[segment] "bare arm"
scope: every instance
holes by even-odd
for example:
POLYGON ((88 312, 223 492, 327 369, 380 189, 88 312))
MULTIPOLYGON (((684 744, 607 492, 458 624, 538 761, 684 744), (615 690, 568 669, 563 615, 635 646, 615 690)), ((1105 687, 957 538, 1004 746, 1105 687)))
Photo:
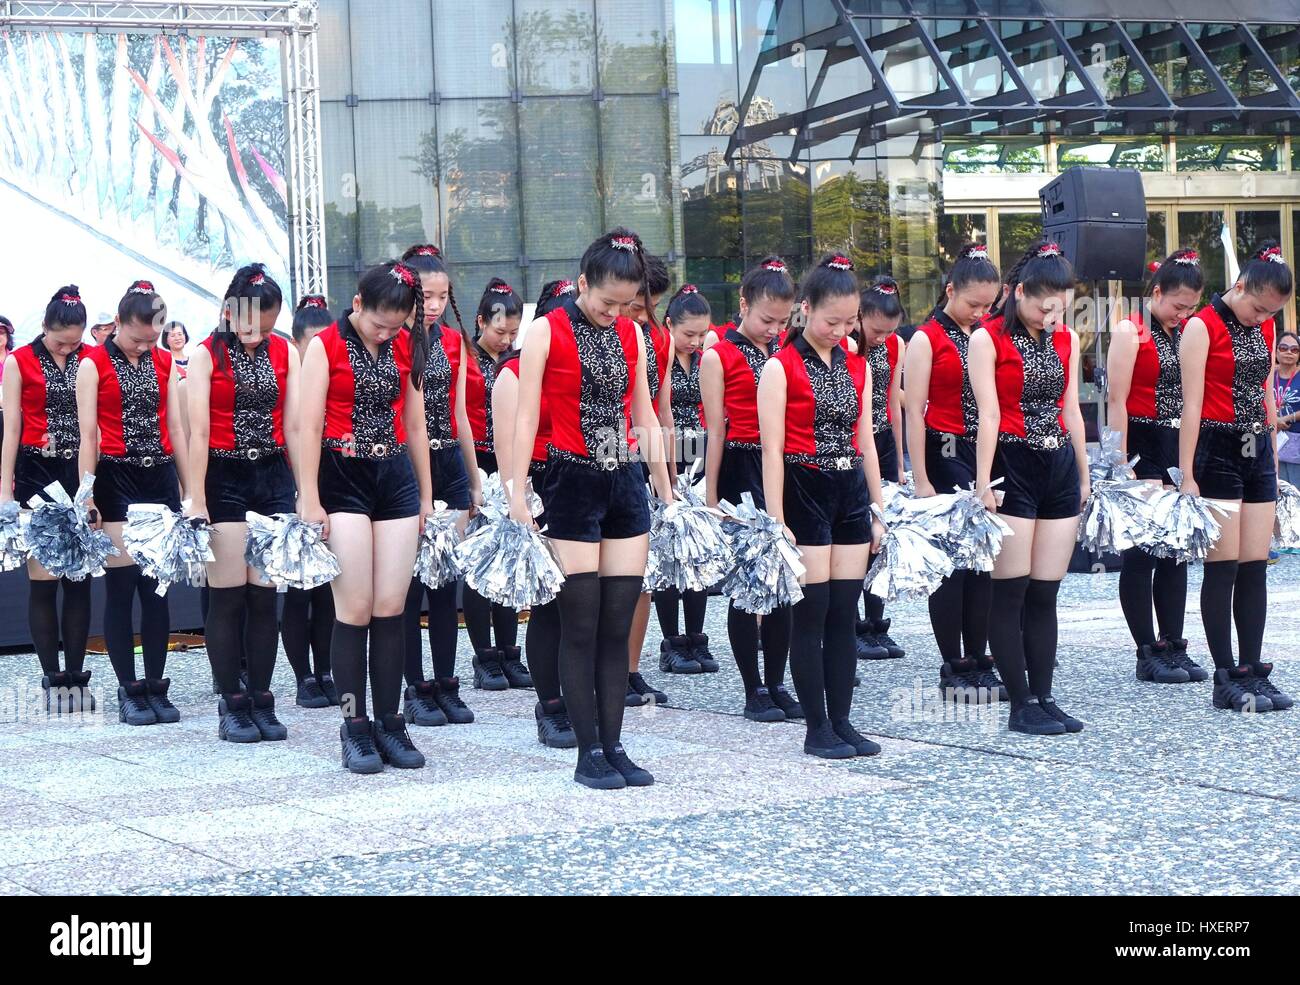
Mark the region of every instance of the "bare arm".
POLYGON ((1179 431, 1179 467, 1183 474, 1182 491, 1199 496, 1199 486, 1193 477, 1193 466, 1199 435, 1204 395, 1205 371, 1209 345, 1208 331, 1202 319, 1191 317, 1183 327, 1179 345, 1179 360, 1183 394, 1183 408, 1179 431))
POLYGON ((514 448, 515 417, 518 404, 518 379, 514 373, 504 372, 498 375, 493 388, 492 397, 493 438, 499 474, 507 478, 513 475, 512 467, 514 448))
POLYGON ((206 478, 210 441, 210 403, 212 364, 211 355, 206 347, 200 346, 191 359, 188 370, 187 401, 190 422, 189 443, 189 474, 192 483, 189 514, 195 516, 207 516, 206 491, 206 478))
POLYGON ((925 432, 924 415, 929 393, 932 364, 932 350, 928 335, 918 332, 906 349, 906 372, 908 384, 904 399, 907 445, 913 452, 911 463, 914 487, 918 497, 933 496, 935 491, 928 477, 925 460, 925 432))
POLYGON ((318 480, 322 452, 321 445, 329 380, 328 358, 320 338, 313 338, 303 359, 298 416, 300 420, 298 467, 299 475, 299 512, 304 521, 323 524, 325 536, 329 533, 328 518, 320 502, 318 480))
POLYGON ((904 434, 902 382, 907 344, 900 338, 898 339, 899 353, 893 372, 887 397, 890 410, 892 435, 896 446, 897 459, 901 473, 904 466, 904 434))
POLYGON ((985 329, 978 329, 972 335, 968 352, 968 369, 979 415, 976 455, 976 487, 985 491, 983 498, 986 508, 996 509, 996 501, 991 490, 987 488, 990 482, 1000 422, 1000 410, 995 379, 996 358, 993 340, 985 329))
POLYGON ((21 439, 22 424, 21 401, 21 377, 14 355, 8 355, 5 360, 5 374, 2 386, 2 400, 4 419, 3 447, 0 453, 0 503, 7 502, 13 498, 16 459, 21 439))
POLYGON ((520 355, 518 392, 510 475, 511 516, 525 525, 532 522, 524 493, 524 483, 537 431, 540 412, 541 388, 549 352, 551 333, 549 320, 544 317, 535 320, 528 329, 520 355))
POLYGON ((665 377, 656 401, 656 411, 661 433, 665 455, 665 464, 670 481, 676 477, 677 445, 677 436, 671 406, 672 380, 671 366, 676 357, 674 352, 670 356, 670 368, 665 377))
POLYGON ((1107 416, 1108 426, 1122 435, 1120 446, 1127 457, 1127 434, 1128 428, 1127 401, 1131 388, 1133 372, 1140 343, 1139 330, 1132 321, 1125 319, 1116 326, 1109 347, 1107 359, 1107 416))
POLYGON ((641 454, 649 467, 653 485, 659 498, 666 502, 672 499, 671 480, 664 454, 663 437, 655 407, 650 398, 647 376, 645 347, 639 345, 636 374, 631 410, 632 422, 640 436, 641 454))
POLYGON ((174 460, 177 468, 182 500, 188 498, 193 489, 190 477, 189 459, 183 400, 184 391, 181 387, 180 369, 174 359, 171 364, 167 403, 168 432, 172 443, 174 460), (172 425, 178 422, 182 425, 178 428, 172 425))
POLYGON ((467 363, 471 356, 462 338, 461 343, 461 355, 458 367, 455 406, 457 440, 469 482, 471 505, 476 507, 482 503, 481 479, 479 473, 473 434, 466 410, 466 393, 467 363))
POLYGON ((301 479, 298 475, 301 434, 299 396, 299 382, 300 366, 298 353, 295 346, 289 345, 287 349, 287 369, 283 410, 284 433, 289 463, 299 484, 301 479))
POLYGON ((402 412, 402 418, 407 437, 407 453, 416 476, 421 507, 420 526, 423 530, 424 519, 432 513, 432 488, 429 446, 427 436, 423 395, 408 377, 402 412))
MULTIPOLYGON (((860 403, 860 413, 857 425, 857 441, 863 455, 863 468, 868 488, 870 502, 877 506, 883 506, 882 483, 877 450, 874 439, 871 403, 872 385, 871 366, 867 365, 865 369, 864 387, 859 395, 860 403)), ((872 552, 878 549, 883 527, 873 513, 871 520, 872 540, 872 552)))
POLYGON ((757 396, 759 424, 761 438, 763 489, 767 512, 784 526, 784 449, 786 433, 787 380, 783 364, 775 359, 769 359, 761 372, 757 396))
MULTIPOLYGON (((82 359, 79 363, 76 380, 76 393, 80 439, 78 469, 81 475, 96 473, 99 451, 98 445, 97 406, 99 376, 97 368, 90 359, 82 359)), ((88 506, 93 509, 93 500, 88 506)))
POLYGON ((718 480, 726 433, 724 402, 724 381, 720 356, 711 351, 706 351, 702 358, 699 372, 702 404, 706 422, 706 446, 705 467, 706 501, 710 506, 718 506, 718 480))
POLYGON ((1079 371, 1080 364, 1079 339, 1073 329, 1067 329, 1071 333, 1072 347, 1069 371, 1069 382, 1066 389, 1062 414, 1075 454, 1080 481, 1081 493, 1081 503, 1087 499, 1090 492, 1090 478, 1086 447, 1085 428, 1078 397, 1079 371))

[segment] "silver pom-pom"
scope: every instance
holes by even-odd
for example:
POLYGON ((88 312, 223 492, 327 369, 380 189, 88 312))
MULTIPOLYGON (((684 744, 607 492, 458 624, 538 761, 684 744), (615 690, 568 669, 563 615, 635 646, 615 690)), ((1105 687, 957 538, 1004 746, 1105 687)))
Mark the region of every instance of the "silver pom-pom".
POLYGON ((448 509, 446 502, 438 501, 434 503, 435 512, 426 519, 420 539, 414 570, 415 577, 429 588, 436 589, 458 580, 463 573, 456 558, 455 549, 461 538, 456 526, 460 511, 448 509))
POLYGON ((873 505, 872 510, 886 527, 879 552, 869 568, 864 584, 873 595, 891 601, 902 598, 927 597, 956 569, 943 541, 944 527, 927 522, 928 515, 923 505, 919 507, 910 504, 924 504, 926 500, 904 501, 900 516, 890 523, 886 520, 884 511, 873 505))
MULTIPOLYGON (((1001 551, 1004 538, 1013 534, 1011 527, 995 513, 988 511, 973 483, 970 488, 917 500, 910 510, 926 530, 932 532, 931 541, 944 549, 951 559, 955 569, 991 572, 996 558, 1001 551)), ((996 479, 991 482, 989 488, 995 487, 1004 480, 996 479)))
POLYGON ((114 545, 106 532, 91 527, 86 504, 92 496, 95 476, 87 472, 82 478, 75 495, 70 498, 59 482, 50 483, 43 491, 44 498, 35 495, 29 502, 32 511, 27 527, 27 542, 30 554, 48 573, 57 578, 65 577, 73 581, 103 575, 106 559, 121 553, 114 545))
MULTIPOLYGON (((467 537, 487 525, 510 514, 510 496, 506 485, 499 472, 489 476, 480 468, 481 485, 483 505, 470 520, 465 531, 467 537)), ((533 490, 531 478, 526 478, 525 483, 525 495, 530 514, 535 517, 542 513, 543 507, 541 499, 533 490)))
POLYGON ((1090 477, 1094 480, 1101 479, 1118 481, 1135 479, 1135 474, 1133 467, 1139 460, 1139 456, 1134 456, 1130 459, 1125 456, 1122 446, 1122 435, 1116 430, 1109 428, 1103 430, 1096 449, 1089 451, 1090 477))
POLYGON ((21 512, 20 503, 12 500, 0 505, 0 573, 17 569, 25 564, 28 556, 26 537, 26 522, 21 512))
POLYGON ((1300 549, 1300 490, 1286 480, 1278 480, 1278 499, 1276 505, 1277 527, 1277 538, 1278 546, 1283 549, 1300 549))
POLYGON ((1152 521, 1151 526, 1139 546, 1155 557, 1172 558, 1182 563, 1204 560, 1221 535, 1221 526, 1214 513, 1224 516, 1238 509, 1238 504, 1213 502, 1202 497, 1180 492, 1182 473, 1178 468, 1170 468, 1169 473, 1173 480, 1175 488, 1170 490, 1162 489, 1155 491, 1149 500, 1152 521))
POLYGON ((657 500, 649 536, 649 549, 644 587, 647 592, 670 588, 680 591, 706 591, 716 584, 730 571, 733 560, 730 542, 723 530, 719 513, 700 503, 693 503, 682 496, 665 505, 657 500))
POLYGON ((494 603, 518 610, 543 605, 555 598, 564 580, 564 574, 553 548, 533 526, 521 524, 508 515, 500 516, 494 509, 474 533, 468 534, 455 549, 455 560, 463 571, 466 584, 494 603))
POLYGON ((337 559, 324 542, 321 525, 305 522, 295 514, 276 514, 265 516, 251 511, 246 514, 248 533, 244 557, 248 566, 260 572, 265 580, 281 588, 294 588, 308 591, 328 583, 338 576, 340 570, 337 559))
POLYGON ((186 517, 163 504, 129 504, 122 536, 125 549, 139 567, 142 575, 157 580, 156 594, 164 596, 171 585, 179 583, 198 585, 204 582, 207 562, 214 560, 210 546, 211 526, 206 519, 186 517))
POLYGON ((757 508, 750 493, 744 492, 739 507, 722 500, 718 507, 724 515, 723 528, 730 540, 734 561, 731 570, 721 583, 720 590, 742 611, 760 615, 768 614, 778 607, 796 604, 804 595, 798 580, 806 573, 798 548, 786 535, 781 525, 769 514, 757 508))
POLYGON ((1133 479, 1115 480, 1093 476, 1089 497, 1084 506, 1078 533, 1078 541, 1089 552, 1097 554, 1118 554, 1148 540, 1153 518, 1150 496, 1154 488, 1144 481, 1133 479))

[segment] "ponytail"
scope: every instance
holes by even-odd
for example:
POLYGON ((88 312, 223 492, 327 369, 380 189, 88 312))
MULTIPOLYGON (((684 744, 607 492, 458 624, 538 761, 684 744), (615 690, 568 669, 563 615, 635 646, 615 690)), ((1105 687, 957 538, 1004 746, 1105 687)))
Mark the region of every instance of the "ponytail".
POLYGON ((252 263, 238 269, 226 290, 217 329, 212 333, 214 370, 222 371, 230 367, 229 348, 238 342, 231 321, 232 308, 236 313, 247 304, 250 309, 260 313, 265 305, 267 310, 277 309, 282 305, 283 295, 277 283, 267 275, 265 266, 260 263, 252 263))
POLYGON ((424 325, 423 296, 418 273, 410 266, 400 261, 387 261, 371 268, 364 273, 359 282, 357 292, 363 309, 392 311, 412 315, 413 321, 410 330, 411 363, 410 376, 413 387, 420 389, 429 351, 429 339, 424 325))
MULTIPOLYGON (((445 259, 437 246, 430 244, 420 244, 408 248, 402 255, 401 260, 405 265, 418 274, 442 274, 448 278, 448 300, 462 338, 468 347, 472 349, 474 342, 464 325, 454 291, 454 285, 445 259)), ((421 290, 421 313, 423 310, 423 294, 421 290)), ((445 311, 442 319, 445 324, 445 311)))
POLYGON ((947 276, 936 303, 936 309, 942 309, 947 303, 947 288, 950 284, 955 293, 972 283, 999 283, 1001 279, 997 268, 990 259, 987 248, 983 243, 969 242, 961 247, 956 261, 947 276))
MULTIPOLYGON (((828 254, 814 267, 805 274, 800 284, 799 292, 811 311, 830 299, 849 296, 855 297, 859 296, 859 287, 852 260, 841 254, 828 254)), ((791 319, 787 339, 791 341, 798 335, 802 335, 807 319, 791 319)))
POLYGON ((617 227, 593 242, 584 253, 580 262, 580 269, 590 287, 595 287, 611 280, 639 283, 639 293, 645 296, 647 311, 647 320, 652 329, 660 328, 650 307, 652 297, 650 263, 640 237, 634 232, 624 227, 617 227))
POLYGON ((1002 331, 1009 334, 1020 323, 1016 311, 1016 287, 1021 284, 1024 294, 1035 297, 1050 293, 1072 290, 1075 285, 1074 272, 1071 264, 1065 257, 1059 245, 1053 241, 1045 240, 1029 247, 1007 274, 1006 285, 1006 295, 1000 306, 996 306, 991 314, 1003 317, 1002 331))
POLYGON ((1287 264, 1276 241, 1268 240, 1260 244, 1240 272, 1239 279, 1246 291, 1257 294, 1267 289, 1271 289, 1284 296, 1289 296, 1295 287, 1291 270, 1287 264))

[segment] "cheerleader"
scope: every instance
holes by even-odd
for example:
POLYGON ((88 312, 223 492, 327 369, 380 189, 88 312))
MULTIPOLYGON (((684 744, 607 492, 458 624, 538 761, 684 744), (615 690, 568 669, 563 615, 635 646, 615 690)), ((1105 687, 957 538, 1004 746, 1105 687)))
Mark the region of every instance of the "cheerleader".
MULTIPOLYGON (((522 316, 524 302, 503 279, 493 277, 481 297, 476 315, 477 339, 470 342, 466 378, 465 405, 473 435, 477 464, 489 475, 497 473, 498 465, 495 448, 492 392, 498 375, 498 363, 513 347, 522 316)), ((474 687, 489 690, 533 687, 527 667, 520 660, 520 649, 517 645, 518 614, 515 610, 492 603, 467 584, 463 587, 462 600, 466 627, 473 649, 474 687)))
MULTIPOLYGON (((854 683, 856 607, 871 553, 883 531, 869 510, 881 502, 881 482, 873 433, 871 368, 864 357, 849 353, 840 343, 858 326, 859 290, 850 259, 832 254, 810 271, 800 285, 802 318, 791 325, 789 340, 764 366, 757 394, 766 510, 793 536, 807 570, 801 599, 794 607, 790 652, 791 672, 806 721, 805 754, 834 759, 878 755, 880 746, 859 734, 849 721, 854 683)), ((854 339, 862 352, 864 339, 854 339)))
POLYGON ((324 525, 329 546, 338 558, 340 573, 332 583, 336 615, 330 649, 344 720, 340 729, 342 764, 353 773, 377 773, 387 764, 401 768, 420 768, 426 761, 408 735, 400 707, 405 643, 403 611, 416 555, 420 525, 432 511, 428 451, 420 383, 429 353, 418 273, 401 262, 389 261, 371 268, 361 277, 351 311, 311 340, 302 368, 301 433, 298 469, 302 519, 324 525), (375 721, 367 717, 366 690, 368 668, 375 721))
POLYGON ((218 738, 239 743, 287 739, 287 728, 277 719, 271 684, 277 653, 277 590, 246 564, 247 513, 294 513, 296 493, 288 450, 297 445, 297 413, 298 357, 295 349, 273 330, 282 306, 282 291, 259 262, 239 268, 226 291, 219 326, 196 350, 189 364, 186 387, 189 410, 189 474, 193 485, 189 515, 210 521, 213 559, 206 568, 209 599, 205 622, 206 649, 221 697, 218 702, 218 738), (240 687, 241 655, 247 664, 247 690, 240 687))
POLYGON ((645 570, 650 519, 643 469, 628 441, 631 425, 649 449, 641 449, 658 495, 670 502, 672 491, 648 386, 645 350, 634 322, 619 315, 619 308, 647 290, 645 255, 639 236, 619 227, 594 242, 582 256, 577 296, 530 324, 520 358, 518 410, 512 457, 511 496, 513 518, 531 523, 523 486, 538 427, 541 392, 546 392, 552 427, 544 492, 548 533, 567 575, 560 593, 560 687, 580 747, 574 780, 589 787, 605 789, 651 784, 654 777, 631 760, 620 742, 628 671, 628 640, 645 570))
MULTIPOLYGON (((704 434, 699 381, 704 339, 710 328, 711 309, 708 301, 694 285, 686 284, 669 300, 665 321, 673 346, 670 374, 670 404, 673 422, 674 467, 677 475, 687 474, 699 458, 704 458, 704 434)), ((716 672, 719 666, 709 650, 709 641, 703 630, 708 598, 708 591, 679 592, 674 587, 655 592, 654 602, 663 639, 659 661, 660 670, 666 673, 716 672), (685 616, 685 635, 680 632, 679 601, 685 616)))
POLYGON ((132 725, 178 722, 181 714, 168 698, 170 680, 163 676, 170 630, 167 596, 157 594, 158 581, 144 575, 123 547, 122 533, 129 505, 139 503, 162 504, 179 513, 183 489, 189 489, 186 474, 186 437, 183 427, 171 425, 182 418, 178 378, 169 353, 157 345, 160 322, 166 322, 166 305, 149 281, 134 281, 118 304, 114 335, 101 346, 86 350, 77 368, 76 389, 80 437, 78 474, 95 473, 92 502, 87 503, 121 554, 108 559, 105 580, 104 632, 109 658, 118 679, 119 721, 132 725), (138 597, 144 678, 136 677, 132 617, 134 597, 138 597))
MULTIPOLYGON (((1139 311, 1116 325, 1107 356, 1107 425, 1119 432, 1125 459, 1136 454, 1135 475, 1157 487, 1172 483, 1167 470, 1178 465, 1178 446, 1182 409, 1182 388, 1179 367, 1179 345, 1181 324, 1199 308, 1204 281, 1197 252, 1180 248, 1157 267, 1147 287, 1150 329, 1139 311)), ((1208 673, 1187 655, 1187 642, 1183 637, 1187 590, 1187 565, 1173 558, 1156 558, 1137 546, 1124 551, 1119 584, 1119 602, 1137 649, 1136 676, 1139 681, 1178 683, 1208 680, 1208 673), (1161 634, 1157 638, 1152 616, 1153 605, 1161 634)))
MULTIPOLYGON (((339 704, 338 696, 331 672, 329 645, 333 629, 334 611, 331 586, 325 584, 310 590, 290 588, 285 592, 280 621, 280 633, 285 653, 297 682, 296 704, 305 708, 321 708, 339 704)), ((312 338, 334 322, 324 295, 306 295, 299 300, 292 324, 292 336, 299 366, 312 338)))
MULTIPOLYGON (((470 342, 464 328, 445 261, 436 245, 426 244, 409 247, 403 255, 403 263, 419 274, 426 332, 429 339, 422 389, 433 498, 461 513, 456 526, 463 533, 471 509, 481 505, 482 499, 473 435, 466 411, 466 384, 470 342), (448 306, 454 314, 460 331, 442 323, 448 306)), ((460 696, 459 679, 455 674, 458 630, 457 582, 432 590, 412 577, 405 604, 405 681, 404 708, 407 721, 420 726, 473 723, 474 715, 460 696), (426 597, 433 679, 426 681, 423 668, 423 650, 420 638, 420 611, 426 597)))
POLYGON ((1246 712, 1290 709, 1294 701, 1269 679, 1273 664, 1260 660, 1267 609, 1267 558, 1275 520, 1277 489, 1275 444, 1271 436, 1276 427, 1276 407, 1271 391, 1275 318, 1293 291, 1293 276, 1275 242, 1266 242, 1248 259, 1232 288, 1212 300, 1184 325, 1180 343, 1183 403, 1178 449, 1183 491, 1230 506, 1226 515, 1217 516, 1222 532, 1205 560, 1200 607, 1208 646, 1215 665, 1212 701, 1215 708, 1246 712), (1234 666, 1231 633, 1235 621, 1240 661, 1234 666))
POLYGON ((1057 642, 1057 593, 1074 551, 1082 502, 1087 498, 1089 485, 1083 422, 1078 402, 1079 357, 1077 336, 1063 321, 1074 287, 1073 269, 1054 242, 1032 246, 1008 274, 1006 300, 969 340, 969 372, 978 412, 975 480, 988 508, 997 510, 1015 534, 1004 541, 992 574, 990 648, 1011 702, 1010 730, 1040 736, 1082 731, 1083 723, 1063 712, 1051 694, 1057 642), (1003 502, 998 507, 988 485, 995 476, 1003 479, 1003 502))
MULTIPOLYGON (((857 337, 866 348, 854 350, 867 358, 873 386, 871 397, 873 437, 882 481, 900 483, 903 457, 902 374, 906 346, 896 333, 904 314, 897 284, 891 277, 882 276, 861 293, 859 314, 861 330, 857 337)), ((889 635, 890 621, 884 618, 884 601, 863 588, 865 620, 856 626, 856 650, 861 659, 899 659, 906 653, 889 635)), ((846 336, 844 342, 848 347, 857 344, 846 336)))
MULTIPOLYGON (((579 742, 567 713, 560 685, 559 666, 560 621, 558 600, 531 608, 527 625, 525 644, 532 681, 537 697, 535 708, 538 741, 549 748, 575 748, 579 742)), ((502 359, 492 397, 496 461, 501 475, 512 475, 512 460, 519 391, 519 349, 510 349, 502 359)), ((550 413, 544 393, 540 398, 537 430, 527 472, 534 494, 540 494, 545 488, 547 449, 551 434, 550 413)), ((543 286, 535 311, 539 319, 561 304, 563 299, 577 293, 572 281, 552 281, 543 286)), ((546 528, 545 514, 534 518, 539 527, 546 528)))
MULTIPOLYGON (((76 285, 68 285, 57 290, 45 308, 41 336, 6 357, 3 387, 4 439, 0 456, 0 504, 15 500, 23 508, 34 498, 44 498, 43 490, 57 481, 71 498, 79 487, 77 467, 79 437, 75 387, 87 314, 76 285)), ((29 560, 29 629, 41 666, 44 709, 55 714, 95 710, 95 701, 88 688, 90 672, 83 669, 90 614, 90 579, 55 578, 34 560, 29 560), (59 669, 60 638, 63 646, 64 667, 59 669), (63 597, 61 619, 57 599, 61 585, 63 597)))
MULTIPOLYGON (((976 444, 978 413, 968 368, 968 350, 972 334, 999 298, 1002 281, 983 244, 969 243, 962 247, 931 318, 910 339, 905 360, 906 390, 905 399, 908 446, 914 450, 911 460, 916 497, 926 497, 970 488, 976 479, 976 444)), ((962 694, 975 687, 977 695, 1004 700, 1008 699, 992 658, 986 654, 992 585, 989 572, 955 571, 929 597, 930 620, 942 663, 939 674, 940 688, 946 693, 962 694)))
MULTIPOLYGON (((715 508, 722 499, 738 505, 744 492, 750 493, 756 506, 764 507, 763 459, 760 441, 757 396, 758 377, 775 350, 778 337, 789 323, 796 289, 783 259, 770 255, 746 273, 740 285, 740 325, 727 330, 715 345, 705 350, 700 365, 700 384, 706 427, 706 501, 715 508)), ((790 643, 791 610, 784 606, 763 617, 761 627, 764 674, 760 677, 758 659, 760 627, 758 618, 729 604, 727 620, 728 637, 745 687, 744 717, 752 721, 771 722, 803 718, 802 708, 783 684, 790 643)))
MULTIPOLYGON (((640 293, 628 304, 621 307, 621 314, 630 319, 639 327, 646 352, 646 370, 651 399, 666 440, 672 426, 671 405, 671 380, 667 372, 671 359, 672 341, 670 333, 652 318, 670 284, 668 272, 662 258, 647 254, 645 258, 646 268, 646 293, 640 293)), ((645 636, 648 627, 651 593, 642 593, 635 609, 629 641, 629 673, 625 702, 630 708, 645 704, 662 704, 667 702, 667 695, 647 683, 639 670, 645 636)), ((643 463, 645 482, 650 479, 648 466, 643 463)))

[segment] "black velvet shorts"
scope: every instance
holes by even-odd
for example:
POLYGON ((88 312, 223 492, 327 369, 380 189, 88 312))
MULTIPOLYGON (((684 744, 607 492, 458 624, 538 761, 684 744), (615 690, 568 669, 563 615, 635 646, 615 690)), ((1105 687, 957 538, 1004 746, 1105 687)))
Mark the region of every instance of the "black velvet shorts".
POLYGON ((19 448, 14 467, 14 498, 22 508, 27 508, 30 498, 39 495, 45 500, 50 499, 42 493, 45 487, 54 482, 59 482, 70 497, 75 494, 79 479, 77 457, 65 458, 57 456, 47 456, 36 450, 30 451, 26 448, 19 448))
POLYGON ((862 467, 839 470, 823 470, 804 465, 787 463, 785 467, 784 490, 784 512, 786 525, 794 533, 797 543, 804 546, 855 545, 869 543, 871 538, 871 519, 868 488, 862 467))
POLYGON ((996 489, 1004 493, 998 513, 1014 517, 1049 520, 1076 517, 1081 513, 1081 484, 1073 446, 1068 442, 1058 449, 1038 449, 1019 442, 999 441, 994 460, 992 477, 1005 479, 996 489))
POLYGON ((209 457, 205 483, 205 491, 209 518, 212 523, 245 522, 247 512, 251 511, 268 516, 274 513, 294 513, 296 508, 296 488, 291 468, 285 454, 264 456, 254 461, 242 458, 209 457))
POLYGON ((127 518, 127 507, 134 504, 163 504, 177 512, 181 510, 179 481, 175 464, 169 460, 147 467, 131 463, 101 459, 97 465, 93 497, 103 522, 124 522, 127 518))
POLYGON ((499 469, 495 452, 476 448, 475 453, 478 467, 484 471, 489 476, 497 473, 499 469))
POLYGON ((348 456, 328 447, 322 447, 318 483, 320 502, 327 513, 348 513, 365 515, 375 522, 418 516, 420 504, 418 484, 408 456, 404 451, 383 459, 372 459, 348 456))
POLYGON ((430 450, 430 457, 433 499, 447 503, 449 509, 466 510, 470 505, 470 487, 461 449, 457 444, 449 447, 430 450))
POLYGON ((1277 498, 1277 478, 1271 434, 1246 432, 1227 428, 1201 426, 1193 463, 1193 476, 1204 498, 1249 503, 1274 502, 1277 498))
POLYGON ((547 462, 544 489, 538 491, 545 505, 546 534, 554 539, 593 543, 608 539, 624 539, 646 534, 650 527, 649 503, 641 462, 624 463, 611 470, 595 468, 561 458, 552 458, 547 462))
POLYGON ((544 494, 547 480, 548 463, 544 461, 531 461, 527 473, 532 485, 533 490, 543 502, 543 512, 534 518, 539 528, 544 526, 546 522, 545 507, 545 498, 544 494))
POLYGON ((765 508, 761 449, 739 448, 726 446, 723 451, 717 482, 719 500, 725 500, 739 507, 742 492, 751 492, 756 507, 765 508))
POLYGON ((1158 479, 1167 484, 1173 483, 1167 470, 1178 465, 1180 431, 1176 428, 1166 427, 1147 422, 1130 420, 1128 424, 1127 447, 1129 459, 1136 455, 1140 458, 1134 466, 1135 476, 1140 479, 1158 479))
POLYGON ((878 459, 881 481, 897 483, 900 481, 900 465, 893 430, 886 430, 873 434, 878 459))
POLYGON ((925 458, 927 477, 937 494, 946 494, 962 489, 969 489, 976 477, 976 444, 959 435, 927 431, 925 437, 925 458))

